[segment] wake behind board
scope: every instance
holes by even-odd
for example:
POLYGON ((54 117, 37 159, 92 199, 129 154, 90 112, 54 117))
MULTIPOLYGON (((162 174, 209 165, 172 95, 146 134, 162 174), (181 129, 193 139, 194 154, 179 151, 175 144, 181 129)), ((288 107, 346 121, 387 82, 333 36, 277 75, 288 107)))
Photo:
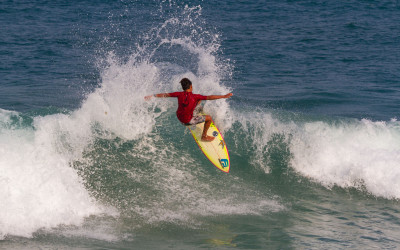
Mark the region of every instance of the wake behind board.
POLYGON ((189 130, 190 130, 193 137, 200 148, 206 157, 219 169, 224 172, 228 173, 230 169, 230 160, 228 151, 224 140, 221 134, 218 129, 213 122, 212 122, 208 131, 206 135, 215 137, 214 141, 208 142, 202 141, 201 138, 205 122, 199 124, 195 125, 188 126, 189 130))

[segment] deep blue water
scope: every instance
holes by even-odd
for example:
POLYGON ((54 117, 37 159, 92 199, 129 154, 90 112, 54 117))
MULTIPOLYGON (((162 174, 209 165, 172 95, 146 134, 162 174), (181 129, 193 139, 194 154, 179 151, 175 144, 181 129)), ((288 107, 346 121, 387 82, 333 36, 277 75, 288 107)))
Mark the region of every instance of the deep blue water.
POLYGON ((399 5, 392 1, 375 2, 371 1, 348 1, 344 3, 332 1, 286 1, 278 3, 270 3, 262 1, 250 1, 241 5, 221 4, 220 8, 213 8, 214 12, 211 16, 220 14, 216 21, 224 35, 222 46, 226 54, 236 62, 235 80, 243 84, 240 88, 251 101, 256 101, 257 105, 268 103, 269 107, 322 114, 356 117, 364 117, 387 120, 398 115, 399 60, 399 5))
POLYGON ((0 246, 11 249, 32 248, 188 249, 205 248, 276 249, 399 248, 400 148, 399 96, 400 86, 400 1, 394 1, 149 1, 21 1, 0 2, 0 176, 0 246), (176 100, 143 101, 143 96, 154 93, 178 91, 181 77, 190 77, 194 83, 194 93, 210 94, 234 93, 234 98, 206 103, 205 111, 211 114, 224 135, 231 158, 231 173, 223 174, 211 165, 200 152, 189 134, 175 119, 176 100))

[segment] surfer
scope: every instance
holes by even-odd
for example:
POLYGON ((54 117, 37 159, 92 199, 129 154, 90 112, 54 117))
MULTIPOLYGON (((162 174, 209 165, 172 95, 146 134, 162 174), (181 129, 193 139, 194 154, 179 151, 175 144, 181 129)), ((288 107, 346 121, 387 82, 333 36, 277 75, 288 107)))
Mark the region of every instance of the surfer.
POLYGON ((211 116, 207 115, 201 115, 197 113, 194 113, 196 107, 200 104, 201 100, 214 100, 226 98, 230 98, 233 94, 229 93, 225 95, 212 95, 206 96, 192 93, 193 88, 192 83, 188 78, 183 78, 180 82, 183 90, 182 92, 164 93, 155 94, 155 95, 146 96, 144 100, 149 100, 153 97, 161 98, 170 97, 178 97, 178 108, 176 114, 179 121, 185 125, 194 125, 200 123, 205 122, 201 140, 204 141, 210 141, 214 140, 214 137, 206 135, 212 121, 211 116))

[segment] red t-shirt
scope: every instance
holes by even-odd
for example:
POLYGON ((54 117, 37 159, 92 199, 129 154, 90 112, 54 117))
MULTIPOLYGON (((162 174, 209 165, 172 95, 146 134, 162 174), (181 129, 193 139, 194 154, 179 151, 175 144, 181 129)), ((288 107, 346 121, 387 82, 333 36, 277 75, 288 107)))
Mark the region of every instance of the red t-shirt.
POLYGON ((169 93, 170 97, 177 97, 178 99, 178 108, 176 113, 179 120, 183 123, 188 123, 192 119, 194 110, 200 100, 207 100, 207 96, 200 95, 198 94, 194 94, 191 92, 182 91, 184 92, 177 92, 169 93))

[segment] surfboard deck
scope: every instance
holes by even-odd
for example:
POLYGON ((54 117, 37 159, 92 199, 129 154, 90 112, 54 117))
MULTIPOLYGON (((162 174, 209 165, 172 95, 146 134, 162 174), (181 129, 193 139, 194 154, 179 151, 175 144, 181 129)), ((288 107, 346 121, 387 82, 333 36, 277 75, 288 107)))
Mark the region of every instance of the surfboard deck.
POLYGON ((213 141, 209 142, 201 141, 201 138, 205 122, 199 124, 188 126, 189 130, 190 130, 193 137, 199 147, 210 162, 223 172, 228 173, 230 169, 230 160, 228 151, 223 137, 213 122, 212 122, 208 131, 206 135, 216 137, 213 141))

